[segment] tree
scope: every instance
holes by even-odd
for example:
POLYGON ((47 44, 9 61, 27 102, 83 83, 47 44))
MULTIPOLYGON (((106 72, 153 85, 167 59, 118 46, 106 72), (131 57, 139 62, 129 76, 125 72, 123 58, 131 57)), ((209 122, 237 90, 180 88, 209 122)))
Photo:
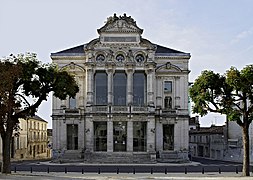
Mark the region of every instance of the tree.
POLYGON ((253 117, 253 65, 248 65, 240 71, 233 67, 232 67, 223 75, 206 70, 202 72, 200 76, 196 79, 194 83, 190 89, 190 96, 194 104, 193 107, 193 112, 201 115, 202 116, 206 115, 208 112, 212 112, 219 113, 227 115, 228 120, 232 121, 236 121, 238 125, 242 128, 243 142, 244 153, 243 160, 243 176, 250 176, 249 140, 249 125, 251 124, 253 117))
POLYGON ((43 64, 38 61, 36 53, 27 53, 26 55, 20 54, 16 56, 12 55, 8 57, 1 59, 0 64, 0 75, 1 79, 0 84, 0 132, 3 144, 2 148, 3 156, 2 173, 11 173, 10 150, 11 139, 13 135, 13 130, 18 128, 19 118, 25 118, 34 115, 42 101, 47 100, 48 94, 53 91, 53 95, 63 100, 68 96, 74 98, 79 89, 73 77, 65 71, 60 71, 54 64, 43 64))

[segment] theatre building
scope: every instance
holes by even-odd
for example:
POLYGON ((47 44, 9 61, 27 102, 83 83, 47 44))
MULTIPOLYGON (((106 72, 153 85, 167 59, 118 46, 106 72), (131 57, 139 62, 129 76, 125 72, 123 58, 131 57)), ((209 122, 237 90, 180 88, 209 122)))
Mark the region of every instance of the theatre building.
POLYGON ((87 43, 51 54, 52 61, 58 65, 60 69, 65 70, 74 75, 80 89, 75 98, 69 98, 62 100, 53 97, 52 119, 53 123, 53 152, 60 154, 54 156, 63 160, 79 160, 87 162, 99 162, 103 163, 116 162, 166 162, 187 160, 188 146, 188 122, 189 118, 188 105, 188 79, 190 54, 158 45, 142 37, 143 30, 138 27, 135 20, 130 16, 115 14, 108 18, 104 26, 97 30, 99 37, 87 43))

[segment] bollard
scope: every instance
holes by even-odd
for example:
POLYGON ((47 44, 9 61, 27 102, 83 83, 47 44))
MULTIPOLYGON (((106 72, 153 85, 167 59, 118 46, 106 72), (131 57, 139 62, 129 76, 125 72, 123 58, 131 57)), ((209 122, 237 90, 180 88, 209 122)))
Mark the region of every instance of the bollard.
POLYGON ((165 168, 165 174, 167 174, 167 168, 165 168))
POLYGON ((100 167, 98 170, 98 174, 100 174, 100 167))
POLYGON ((32 167, 31 166, 30 172, 32 173, 33 169, 32 171, 32 167))
POLYGON ((67 167, 65 167, 65 173, 67 173, 67 167))
POLYGON ((187 174, 187 168, 185 168, 185 174, 187 174))
POLYGON ((84 169, 82 167, 82 174, 84 174, 84 169))
POLYGON ((47 171, 48 174, 50 171, 48 166, 47 171))
POLYGON ((116 173, 119 174, 119 169, 118 167, 116 173))
POLYGON ((204 166, 202 169, 202 174, 204 174, 204 166))
POLYGON ((135 174, 135 168, 133 168, 133 174, 135 174))
POLYGON ((221 169, 219 167, 218 171, 220 175, 221 173, 221 169))
POLYGON ((236 167, 236 174, 238 174, 238 167, 236 167))
POLYGON ((150 173, 153 174, 153 169, 152 167, 150 173))
POLYGON ((14 168, 14 172, 16 173, 16 165, 14 168))

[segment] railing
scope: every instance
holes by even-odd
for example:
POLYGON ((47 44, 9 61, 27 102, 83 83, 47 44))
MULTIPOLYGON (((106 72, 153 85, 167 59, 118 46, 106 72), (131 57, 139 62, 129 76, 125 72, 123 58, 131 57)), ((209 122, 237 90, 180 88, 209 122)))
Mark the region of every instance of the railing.
POLYGON ((131 106, 133 107, 125 106, 92 106, 92 112, 99 113, 143 113, 148 112, 148 108, 147 107, 143 107, 131 106))

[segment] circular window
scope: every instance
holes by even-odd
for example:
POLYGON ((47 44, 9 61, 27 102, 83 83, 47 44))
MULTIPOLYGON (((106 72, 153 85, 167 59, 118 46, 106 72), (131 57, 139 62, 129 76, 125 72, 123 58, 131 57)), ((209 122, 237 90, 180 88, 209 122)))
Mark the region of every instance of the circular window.
POLYGON ((120 62, 122 62, 126 59, 125 58, 122 54, 120 54, 116 56, 116 60, 120 62))
POLYGON ((138 54, 135 58, 136 61, 139 62, 143 62, 144 60, 144 56, 142 54, 138 54))
POLYGON ((99 54, 96 58, 96 62, 97 61, 101 62, 105 60, 105 56, 103 54, 99 54))

